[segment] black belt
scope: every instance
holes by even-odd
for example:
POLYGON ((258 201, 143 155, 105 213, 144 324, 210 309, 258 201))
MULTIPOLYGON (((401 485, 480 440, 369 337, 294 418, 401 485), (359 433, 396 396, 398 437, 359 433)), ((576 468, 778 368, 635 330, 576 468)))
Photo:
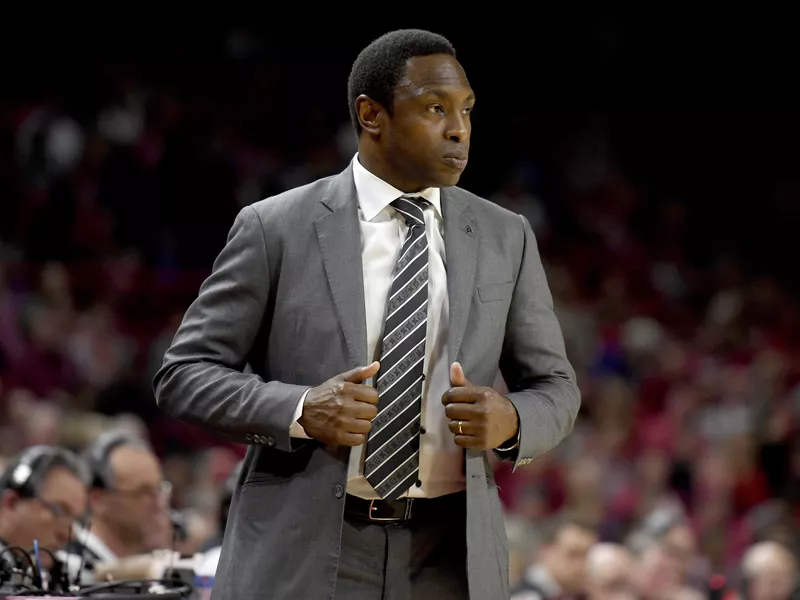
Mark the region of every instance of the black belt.
POLYGON ((404 498, 392 501, 379 500, 368 500, 347 494, 345 504, 345 515, 354 519, 386 524, 428 519, 450 512, 457 506, 465 506, 466 498, 465 491, 431 499, 425 498, 404 498))

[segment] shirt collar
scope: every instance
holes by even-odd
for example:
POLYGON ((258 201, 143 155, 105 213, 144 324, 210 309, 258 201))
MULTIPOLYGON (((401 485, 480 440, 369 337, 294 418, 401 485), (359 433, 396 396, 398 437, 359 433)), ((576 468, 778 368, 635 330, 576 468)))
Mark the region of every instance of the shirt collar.
MULTIPOLYGON (((359 205, 365 220, 370 221, 382 211, 388 207, 392 202, 405 194, 366 169, 360 162, 357 152, 353 159, 353 174, 359 205)), ((422 197, 429 201, 440 216, 442 214, 439 188, 427 188, 413 195, 422 197)))
POLYGON ((534 565, 527 570, 525 577, 527 581, 537 586, 548 598, 552 598, 561 594, 561 589, 559 585, 551 575, 548 570, 541 565, 534 565))
POLYGON ((73 539, 96 556, 98 562, 104 562, 117 560, 117 556, 108 547, 97 535, 90 531, 75 524, 75 534, 73 539))

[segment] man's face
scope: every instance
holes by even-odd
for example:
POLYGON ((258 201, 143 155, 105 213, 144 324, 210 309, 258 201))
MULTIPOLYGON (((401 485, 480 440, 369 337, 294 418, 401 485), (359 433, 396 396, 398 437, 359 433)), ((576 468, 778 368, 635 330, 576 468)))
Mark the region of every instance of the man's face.
POLYGON ((470 116, 475 99, 463 69, 456 59, 448 55, 439 54, 413 58, 408 61, 406 75, 396 86, 391 117, 383 111, 380 116, 380 145, 388 165, 401 181, 404 191, 417 191, 429 187, 443 187, 456 185, 466 165, 470 146, 471 125, 470 116))
MULTIPOLYGON (((8 490, 3 497, 4 508, 8 510, 9 520, 15 532, 15 539, 6 540, 27 550, 33 547, 34 540, 38 540, 39 545, 54 552, 65 548, 69 543, 72 525, 86 515, 88 506, 87 490, 83 482, 69 470, 61 467, 53 467, 45 476, 40 486, 38 494, 32 498, 19 497, 14 491, 8 490)), ((48 567, 50 560, 48 553, 42 553, 42 562, 48 567)))
POLYGON ((685 578, 686 568, 694 553, 695 547, 694 537, 690 529, 684 525, 677 525, 670 530, 660 542, 645 550, 637 568, 637 577, 641 594, 649 594, 661 590, 681 585, 685 578))
POLYGON ((614 557, 606 562, 603 567, 589 577, 587 581, 587 596, 589 600, 636 600, 636 595, 631 576, 632 566, 630 559, 626 556, 620 555, 614 557))
POLYGON ((748 585, 749 597, 753 600, 789 600, 797 584, 797 571, 794 562, 786 556, 776 554, 769 563, 761 566, 756 573, 749 578, 748 585))
POLYGON ((110 458, 110 467, 114 483, 111 489, 100 492, 98 501, 95 508, 98 518, 102 518, 127 545, 144 547, 146 540, 150 535, 148 528, 160 512, 165 510, 168 499, 165 493, 162 470, 159 461, 150 451, 132 446, 122 446, 113 451, 110 458))
POLYGON ((665 535, 662 544, 662 550, 675 564, 681 580, 685 578, 687 568, 695 553, 695 537, 691 530, 688 526, 682 524, 674 527, 665 535))
POLYGON ((593 532, 573 525, 569 525, 561 530, 554 541, 545 551, 545 560, 548 571, 566 593, 578 593, 584 589, 586 570, 586 561, 588 553, 592 546, 598 540, 593 532))

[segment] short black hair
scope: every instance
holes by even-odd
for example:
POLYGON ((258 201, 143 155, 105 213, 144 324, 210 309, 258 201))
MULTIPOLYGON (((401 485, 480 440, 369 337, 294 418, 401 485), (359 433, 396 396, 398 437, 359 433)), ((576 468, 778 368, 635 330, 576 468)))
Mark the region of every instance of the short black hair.
POLYGON ((416 29, 404 29, 390 32, 376 39, 360 52, 353 64, 348 80, 348 96, 351 119, 358 135, 362 132, 355 106, 356 99, 363 94, 382 105, 391 115, 395 88, 404 75, 408 60, 412 58, 437 54, 446 54, 455 58, 456 54, 453 46, 445 37, 429 31, 416 29))

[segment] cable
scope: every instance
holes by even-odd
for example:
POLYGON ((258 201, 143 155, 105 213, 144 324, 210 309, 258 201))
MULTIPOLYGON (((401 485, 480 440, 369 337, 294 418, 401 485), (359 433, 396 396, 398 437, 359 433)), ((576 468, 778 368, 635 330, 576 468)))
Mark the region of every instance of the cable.
MULTIPOLYGON (((33 585, 39 588, 44 589, 44 577, 43 579, 41 560, 40 556, 38 539, 33 539, 33 552, 35 560, 36 569, 33 576, 33 585)), ((27 554, 30 556, 30 553, 27 554)))
POLYGON ((85 548, 91 534, 91 514, 86 523, 86 527, 84 528, 85 534, 83 542, 78 542, 81 549, 81 559, 79 567, 77 571, 75 579, 72 585, 80 586, 83 573, 86 561, 86 550, 85 548))
POLYGON ((166 579, 156 579, 152 580, 129 580, 110 582, 94 585, 88 588, 86 588, 74 593, 78 597, 89 596, 98 592, 113 590, 124 586, 137 587, 141 590, 147 585, 161 585, 169 587, 169 593, 177 594, 184 596, 190 594, 192 590, 191 586, 184 584, 179 587, 171 587, 176 582, 166 579))
POLYGON ((12 556, 17 557, 15 562, 18 567, 20 562, 18 558, 21 553, 24 556, 32 573, 35 569, 34 564, 29 554, 22 548, 18 546, 8 546, 0 552, 0 558, 4 554, 8 552, 12 552, 12 556))
MULTIPOLYGON (((38 553, 45 553, 51 558, 51 565, 48 570, 50 577, 47 581, 42 573, 42 588, 46 582, 47 587, 46 591, 53 592, 58 591, 58 589, 63 588, 62 591, 68 591, 64 587, 62 561, 58 560, 54 553, 49 549, 43 546, 38 546, 38 553)), ((37 561, 41 572, 41 558, 37 556, 37 561)), ((35 545, 34 552, 37 550, 35 545)))

